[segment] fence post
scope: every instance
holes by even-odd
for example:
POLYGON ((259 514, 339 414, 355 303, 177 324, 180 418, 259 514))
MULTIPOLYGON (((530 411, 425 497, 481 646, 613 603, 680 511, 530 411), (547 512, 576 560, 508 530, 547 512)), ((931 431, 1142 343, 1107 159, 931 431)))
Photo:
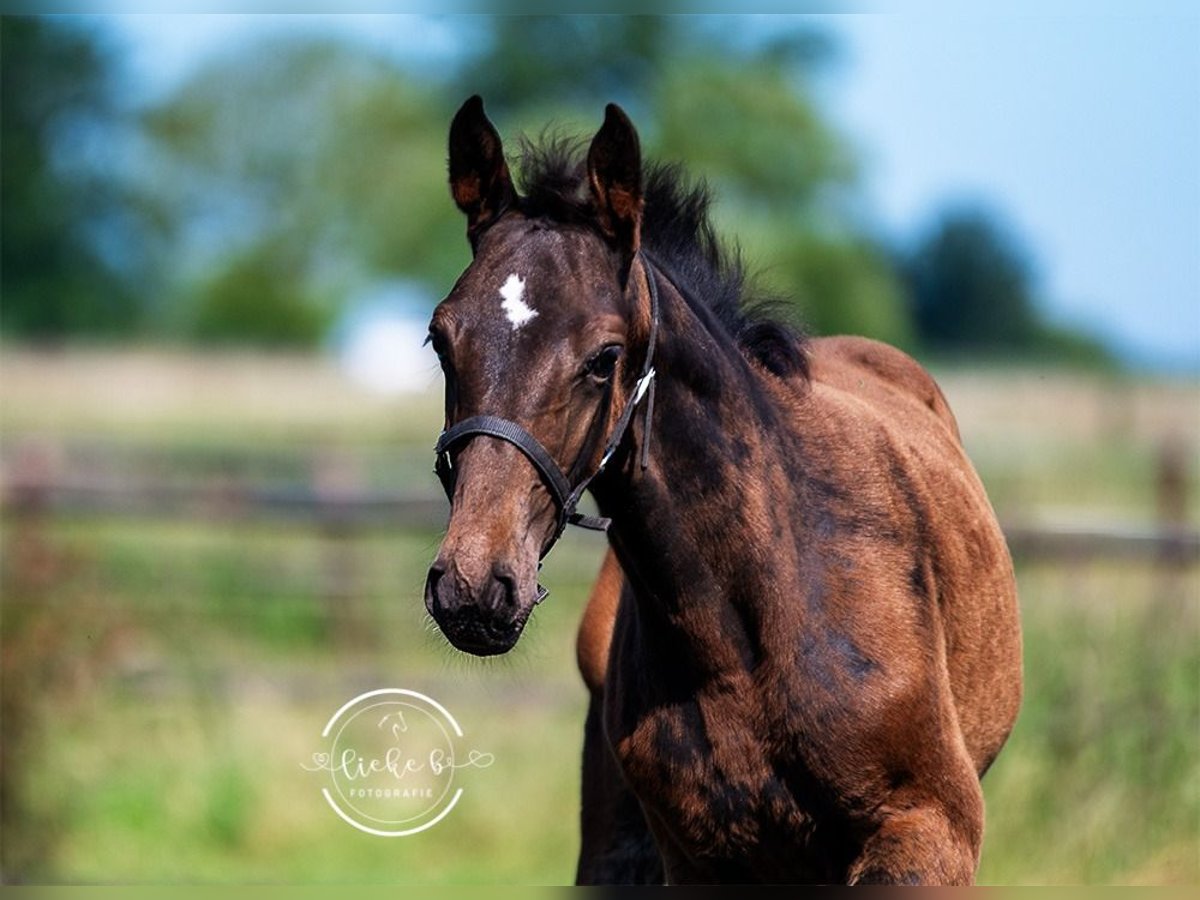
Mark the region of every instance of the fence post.
POLYGON ((4 480, 4 507, 12 512, 13 523, 4 555, 9 576, 21 582, 44 582, 55 574, 52 554, 45 538, 44 525, 49 499, 49 487, 53 482, 58 454, 53 446, 43 442, 30 440, 20 445, 14 455, 11 471, 4 480))
POLYGON ((1187 520, 1189 483, 1187 443, 1175 432, 1162 440, 1158 449, 1156 475, 1156 508, 1158 529, 1163 539, 1161 557, 1162 564, 1175 568, 1182 566, 1187 560, 1182 538, 1187 520))
POLYGON ((322 545, 322 596, 329 635, 335 644, 350 647, 361 646, 369 642, 373 633, 362 608, 362 595, 358 561, 354 546, 355 530, 354 517, 348 506, 361 491, 363 481, 357 458, 338 449, 318 453, 313 472, 314 493, 317 500, 317 526, 322 545))

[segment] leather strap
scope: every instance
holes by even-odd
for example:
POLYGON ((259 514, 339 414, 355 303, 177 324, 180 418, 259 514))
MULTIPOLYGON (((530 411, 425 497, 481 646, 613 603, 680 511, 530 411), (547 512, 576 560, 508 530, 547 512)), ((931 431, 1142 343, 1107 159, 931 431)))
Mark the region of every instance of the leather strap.
POLYGON ((488 435, 507 441, 522 451, 542 477, 560 509, 565 506, 571 493, 571 488, 561 470, 548 452, 529 432, 515 422, 490 415, 480 415, 465 419, 442 433, 435 447, 439 460, 448 460, 447 451, 461 439, 479 434, 488 435))
MULTIPOLYGON (((516 422, 491 415, 472 416, 446 429, 440 436, 435 447, 435 470, 448 496, 452 498, 455 480, 455 473, 450 451, 453 446, 476 435, 486 435, 512 443, 524 454, 541 476, 558 510, 558 524, 555 532, 543 548, 539 558, 543 559, 555 545, 568 524, 605 532, 611 522, 606 518, 587 516, 575 511, 585 489, 604 469, 620 445, 641 401, 648 396, 641 459, 643 470, 648 464, 651 416, 653 409, 655 371, 653 365, 659 319, 659 301, 655 277, 645 254, 638 252, 650 299, 651 319, 646 352, 641 373, 605 447, 598 468, 572 488, 568 479, 551 455, 535 437, 516 422)), ((539 586, 539 601, 545 597, 545 589, 539 586)))

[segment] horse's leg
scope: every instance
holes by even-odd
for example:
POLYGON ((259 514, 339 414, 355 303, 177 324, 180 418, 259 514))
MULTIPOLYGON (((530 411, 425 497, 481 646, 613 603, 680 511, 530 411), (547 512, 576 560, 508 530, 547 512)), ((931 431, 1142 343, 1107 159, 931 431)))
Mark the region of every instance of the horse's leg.
POLYGON ((576 876, 576 884, 663 884, 663 870, 657 847, 647 825, 640 805, 626 784, 603 733, 602 718, 602 699, 593 692, 585 727, 582 774, 581 847, 576 876))
POLYGON ((983 832, 983 796, 973 769, 965 758, 947 768, 954 770, 939 787, 940 799, 913 804, 914 798, 897 798, 898 802, 887 805, 893 810, 885 814, 877 830, 867 838, 859 855, 849 868, 848 881, 852 884, 972 885, 978 864, 983 832))
POLYGON ((603 698, 613 626, 622 595, 626 588, 624 576, 611 549, 606 555, 582 618, 577 640, 578 665, 590 695, 583 750, 581 824, 581 846, 576 877, 577 884, 662 883, 663 873, 659 854, 638 802, 626 783, 605 736, 603 726, 603 698))

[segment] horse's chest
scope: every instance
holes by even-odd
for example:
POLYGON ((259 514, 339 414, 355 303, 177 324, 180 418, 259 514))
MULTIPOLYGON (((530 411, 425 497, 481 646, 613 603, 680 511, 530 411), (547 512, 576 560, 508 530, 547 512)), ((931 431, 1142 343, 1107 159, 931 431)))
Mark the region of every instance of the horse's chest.
POLYGON ((820 878, 821 864, 805 860, 814 851, 812 818, 802 808, 746 716, 750 696, 698 697, 674 703, 640 702, 629 692, 610 697, 608 734, 629 785, 649 812, 652 826, 690 862, 713 867, 698 875, 756 879, 785 874, 775 869, 782 862, 820 878))

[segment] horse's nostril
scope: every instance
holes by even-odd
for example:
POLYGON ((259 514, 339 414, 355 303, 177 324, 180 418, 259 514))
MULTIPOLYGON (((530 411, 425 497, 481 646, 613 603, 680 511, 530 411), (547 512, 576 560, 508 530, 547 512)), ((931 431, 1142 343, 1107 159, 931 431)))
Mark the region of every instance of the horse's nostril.
POLYGON ((429 568, 425 589, 425 603, 427 610, 431 615, 435 615, 439 612, 444 611, 444 604, 439 594, 438 587, 446 571, 443 563, 437 562, 429 568))
POLYGON ((493 567, 493 576, 498 586, 496 593, 496 604, 498 608, 503 607, 512 608, 516 606, 517 596, 516 580, 511 570, 498 564, 493 567))
POLYGON ((466 589, 457 584, 457 579, 448 577, 449 564, 439 559, 428 569, 424 598, 427 611, 443 626, 449 618, 460 619, 497 616, 504 620, 511 619, 519 605, 518 582, 512 570, 505 565, 495 563, 477 583, 478 588, 466 583, 466 589))

